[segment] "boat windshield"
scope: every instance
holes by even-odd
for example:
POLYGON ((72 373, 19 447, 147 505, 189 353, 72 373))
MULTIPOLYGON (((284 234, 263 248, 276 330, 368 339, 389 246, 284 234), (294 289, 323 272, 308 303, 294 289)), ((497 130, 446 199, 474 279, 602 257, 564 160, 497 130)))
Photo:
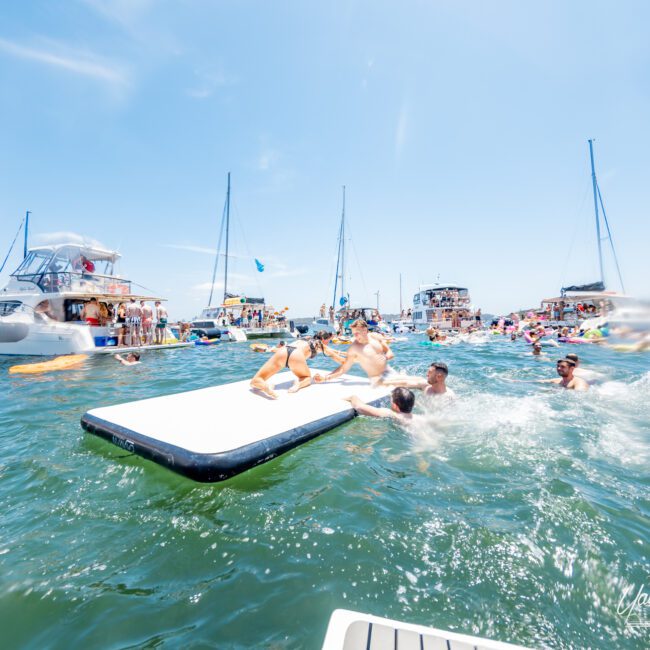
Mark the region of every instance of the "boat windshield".
POLYGON ((30 251, 13 275, 17 276, 30 275, 34 275, 46 272, 50 263, 52 256, 52 252, 48 250, 39 250, 37 251, 30 251))

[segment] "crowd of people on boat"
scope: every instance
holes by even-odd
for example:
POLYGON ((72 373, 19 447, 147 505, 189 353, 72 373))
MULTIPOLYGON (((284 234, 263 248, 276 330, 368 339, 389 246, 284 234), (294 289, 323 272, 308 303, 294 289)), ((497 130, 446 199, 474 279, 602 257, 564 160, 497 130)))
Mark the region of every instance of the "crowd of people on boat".
POLYGON ((83 306, 77 317, 91 326, 111 327, 115 332, 118 347, 162 344, 165 339, 165 334, 168 323, 168 312, 160 301, 155 301, 152 307, 147 300, 137 300, 133 297, 127 302, 118 303, 116 308, 111 302, 98 301, 95 297, 91 297, 83 306))

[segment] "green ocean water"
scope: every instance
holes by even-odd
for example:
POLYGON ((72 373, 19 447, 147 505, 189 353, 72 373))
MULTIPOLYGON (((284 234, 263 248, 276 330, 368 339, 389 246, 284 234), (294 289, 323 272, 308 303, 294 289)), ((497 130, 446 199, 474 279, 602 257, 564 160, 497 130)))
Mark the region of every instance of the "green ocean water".
MULTIPOLYGON (((526 345, 495 339, 483 344, 431 348, 414 337, 394 345, 396 368, 421 374, 433 360, 444 360, 450 367, 449 384, 459 396, 455 403, 443 406, 418 400, 421 424, 408 432, 389 422, 360 417, 270 462, 221 484, 197 484, 82 431, 78 420, 89 408, 229 382, 250 376, 264 359, 244 345, 231 344, 146 354, 142 365, 126 369, 110 358, 91 358, 80 369, 37 376, 8 376, 9 366, 29 359, 0 360, 0 618, 3 648, 320 648, 331 612, 340 607, 541 648, 647 648, 650 632, 619 613, 641 588, 650 593, 650 355, 619 354, 589 346, 565 346, 561 352, 578 351, 588 367, 605 373, 609 380, 580 395, 539 385, 506 381, 554 375, 554 364, 532 358, 526 345)), ((214 410, 214 430, 232 429, 256 414, 214 410)))

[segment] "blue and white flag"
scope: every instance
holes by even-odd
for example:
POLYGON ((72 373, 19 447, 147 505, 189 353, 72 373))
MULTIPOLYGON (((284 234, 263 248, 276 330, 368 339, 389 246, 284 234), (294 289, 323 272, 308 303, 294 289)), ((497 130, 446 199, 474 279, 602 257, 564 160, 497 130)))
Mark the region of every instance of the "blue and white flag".
POLYGON ((257 269, 259 272, 263 272, 264 270, 264 265, 256 258, 254 259, 257 269))

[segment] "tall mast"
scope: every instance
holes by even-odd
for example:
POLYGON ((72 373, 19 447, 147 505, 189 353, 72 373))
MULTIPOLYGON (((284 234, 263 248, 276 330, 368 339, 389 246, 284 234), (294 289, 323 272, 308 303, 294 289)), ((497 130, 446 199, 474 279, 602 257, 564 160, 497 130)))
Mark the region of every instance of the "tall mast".
POLYGON ((339 232, 337 263, 333 298, 332 303, 332 307, 336 310, 336 299, 339 277, 341 280, 341 295, 345 297, 344 285, 345 269, 344 271, 345 257, 345 186, 343 186, 343 203, 342 214, 339 232))
POLYGON ((596 232, 598 248, 598 252, 600 275, 601 282, 604 286, 604 273, 603 269, 602 246, 600 230, 600 222, 598 206, 598 187, 595 170, 593 150, 593 140, 589 139, 590 158, 591 164, 594 202, 596 225, 596 232))
POLYGON ((345 279, 345 192, 346 188, 343 185, 343 199, 342 206, 341 229, 341 296, 344 297, 346 296, 344 285, 345 279))
POLYGON ((24 258, 27 258, 28 246, 29 221, 29 219, 30 211, 26 211, 25 225, 24 236, 24 258))
POLYGON ((230 172, 228 172, 227 183, 226 213, 226 232, 225 255, 225 262, 224 285, 224 304, 227 297, 228 266, 229 240, 229 225, 230 203, 230 190, 231 186, 230 181, 230 172))

